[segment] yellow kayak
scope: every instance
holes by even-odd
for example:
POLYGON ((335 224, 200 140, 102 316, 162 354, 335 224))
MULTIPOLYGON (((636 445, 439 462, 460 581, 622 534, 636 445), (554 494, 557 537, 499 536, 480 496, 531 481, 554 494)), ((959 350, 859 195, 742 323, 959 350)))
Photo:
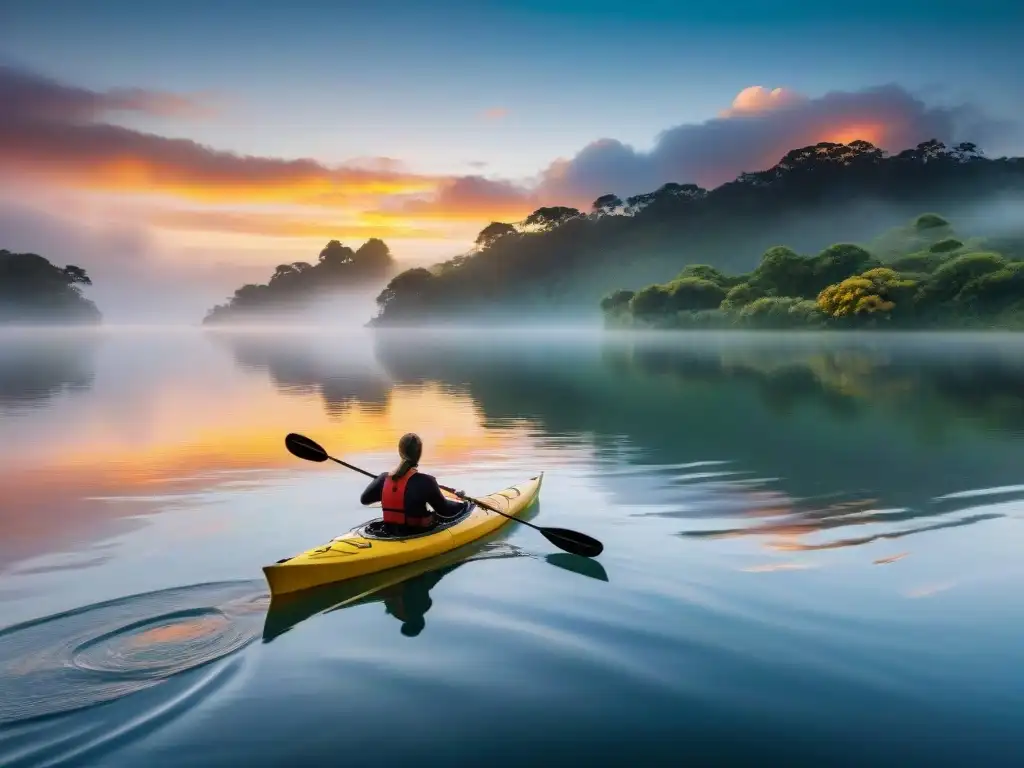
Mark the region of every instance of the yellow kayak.
MULTIPOLYGON (((376 573, 442 554, 484 537, 510 522, 508 518, 477 505, 472 505, 463 514, 424 533, 398 538, 389 536, 380 526, 380 518, 366 522, 320 546, 263 568, 272 596, 283 595, 376 573)), ((542 473, 534 478, 479 498, 484 503, 512 516, 520 516, 538 497, 543 478, 542 473)), ((442 491, 449 499, 458 500, 456 496, 446 491, 442 491)))
POLYGON ((515 546, 498 538, 489 537, 440 555, 379 572, 298 592, 278 596, 272 600, 265 619, 263 639, 267 643, 309 618, 354 606, 380 602, 384 603, 387 611, 401 621, 416 624, 431 606, 430 592, 444 576, 468 563, 485 560, 515 558, 529 555, 515 546))

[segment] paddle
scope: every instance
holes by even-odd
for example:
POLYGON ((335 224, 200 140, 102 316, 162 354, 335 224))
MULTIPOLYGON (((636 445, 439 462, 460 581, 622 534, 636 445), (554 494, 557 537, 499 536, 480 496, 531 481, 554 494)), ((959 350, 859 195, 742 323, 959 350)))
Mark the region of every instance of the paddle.
MULTIPOLYGON (((548 541, 567 552, 586 557, 597 557, 603 550, 603 544, 594 538, 578 532, 562 528, 542 527, 505 513, 477 499, 462 494, 447 486, 439 487, 479 506, 539 531, 548 541)), ((330 456, 319 444, 307 437, 294 433, 286 435, 285 444, 289 451, 297 457, 314 462, 323 462, 329 460, 372 478, 377 476, 365 470, 330 456)))

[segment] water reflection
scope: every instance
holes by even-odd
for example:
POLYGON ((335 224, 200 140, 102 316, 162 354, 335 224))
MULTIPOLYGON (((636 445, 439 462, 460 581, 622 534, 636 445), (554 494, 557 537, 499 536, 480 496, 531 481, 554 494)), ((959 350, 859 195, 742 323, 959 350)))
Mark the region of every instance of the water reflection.
POLYGON ((0 632, 0 724, 6 726, 108 702, 159 685, 174 676, 222 658, 243 648, 258 636, 254 622, 270 600, 265 588, 256 581, 196 585, 130 596, 9 627, 0 632))
POLYGON ((290 394, 313 394, 322 398, 329 415, 340 417, 353 405, 372 411, 382 412, 387 405, 391 391, 391 382, 368 353, 368 346, 359 339, 353 344, 351 337, 335 337, 336 347, 332 350, 330 346, 304 335, 299 337, 293 333, 253 333, 224 331, 210 333, 209 337, 216 343, 229 349, 237 363, 243 368, 268 372, 279 391, 290 394))
MULTIPOLYGON (((264 642, 269 642, 311 617, 357 605, 383 603, 385 612, 401 622, 400 632, 407 637, 417 637, 426 627, 426 614, 434 604, 429 593, 446 575, 472 562, 529 556, 524 550, 499 539, 508 532, 503 529, 499 535, 426 560, 337 584, 308 590, 304 593, 277 597, 271 603, 266 619, 263 636, 264 642)), ((524 513, 524 520, 536 512, 524 513)))
POLYGON ((597 560, 563 552, 547 554, 544 559, 548 564, 586 577, 605 582, 609 581, 608 575, 603 565, 597 560))
MULTIPOLYGON (((689 528, 681 533, 688 538, 770 537, 776 549, 824 549, 847 547, 994 520, 1007 514, 1005 509, 984 509, 968 502, 955 508, 934 498, 1013 485, 1024 476, 1024 340, 1014 337, 813 335, 782 337, 760 334, 579 338, 572 343, 526 343, 510 337, 487 344, 437 333, 425 343, 382 332, 375 343, 383 367, 398 381, 444 382, 465 387, 493 423, 530 415, 548 433, 587 434, 598 449, 593 475, 636 515, 698 520, 740 517, 755 524, 689 528), (823 533, 853 528, 866 533, 817 542, 823 533), (624 441, 640 449, 630 456, 615 448, 624 441)), ((1010 493, 1007 504, 1024 499, 1010 493)))
POLYGON ((0 425, 0 570, 26 558, 87 546, 95 538, 128 532, 145 525, 147 516, 204 504, 210 491, 260 487, 283 471, 301 471, 282 445, 283 436, 294 430, 314 435, 339 454, 387 454, 389 462, 400 435, 413 429, 425 437, 430 465, 459 464, 479 450, 517 442, 516 430, 488 431, 473 400, 438 386, 394 387, 375 362, 366 338, 339 336, 318 347, 289 335, 224 337, 176 332, 113 332, 107 333, 5 337, 0 375, 6 397, 25 402, 79 378, 93 382, 72 404, 30 409, 0 425), (87 362, 96 362, 96 378, 84 377, 87 362), (101 343, 103 356, 91 353, 101 343))
POLYGON ((70 330, 56 331, 24 331, 12 332, 0 331, 0 412, 40 406, 63 393, 74 394, 86 391, 93 385, 95 357, 102 338, 95 333, 70 330))

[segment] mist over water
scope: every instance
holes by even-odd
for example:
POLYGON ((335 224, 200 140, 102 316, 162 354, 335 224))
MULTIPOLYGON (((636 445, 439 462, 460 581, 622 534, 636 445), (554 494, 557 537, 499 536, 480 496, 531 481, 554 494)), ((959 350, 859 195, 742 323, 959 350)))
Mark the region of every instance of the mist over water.
POLYGON ((1014 334, 605 333, 566 326, 533 331, 462 328, 381 331, 313 325, 266 330, 110 329, 0 334, 0 764, 194 765, 281 764, 296 756, 333 760, 353 740, 374 748, 343 751, 346 764, 377 765, 413 759, 454 765, 487 754, 500 765, 572 756, 594 765, 678 759, 680 742, 703 763, 1020 765, 1019 713, 1024 702, 1024 671, 1019 664, 1024 572, 1024 338, 1014 334), (303 463, 286 452, 284 435, 309 434, 334 455, 374 472, 393 465, 398 436, 416 430, 425 440, 423 469, 470 493, 487 493, 545 471, 534 523, 581 530, 605 542, 605 552, 595 563, 579 564, 524 526, 511 524, 483 549, 388 587, 330 591, 284 610, 269 606, 260 567, 321 543, 375 515, 356 502, 366 479, 334 465, 303 463), (412 723, 397 740, 392 723, 412 723))

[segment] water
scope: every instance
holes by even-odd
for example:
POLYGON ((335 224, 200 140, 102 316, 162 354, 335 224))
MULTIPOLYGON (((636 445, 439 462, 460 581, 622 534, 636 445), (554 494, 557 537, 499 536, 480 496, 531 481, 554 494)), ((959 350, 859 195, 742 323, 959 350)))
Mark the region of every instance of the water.
POLYGON ((0 334, 0 670, 0 765, 283 765, 296 759, 348 764, 526 764, 551 758, 589 764, 1020 765, 1024 759, 1024 599, 1024 339, 1012 336, 628 335, 323 332, 233 334, 141 330, 0 334), (426 440, 425 468, 468 492, 484 493, 546 471, 536 523, 582 530, 606 543, 599 562, 577 561, 520 524, 399 584, 327 590, 288 609, 271 607, 259 567, 318 544, 373 515, 354 502, 366 478, 334 465, 302 463, 283 449, 287 432, 304 432, 349 462, 376 472, 392 465, 397 438, 412 429, 426 440))

